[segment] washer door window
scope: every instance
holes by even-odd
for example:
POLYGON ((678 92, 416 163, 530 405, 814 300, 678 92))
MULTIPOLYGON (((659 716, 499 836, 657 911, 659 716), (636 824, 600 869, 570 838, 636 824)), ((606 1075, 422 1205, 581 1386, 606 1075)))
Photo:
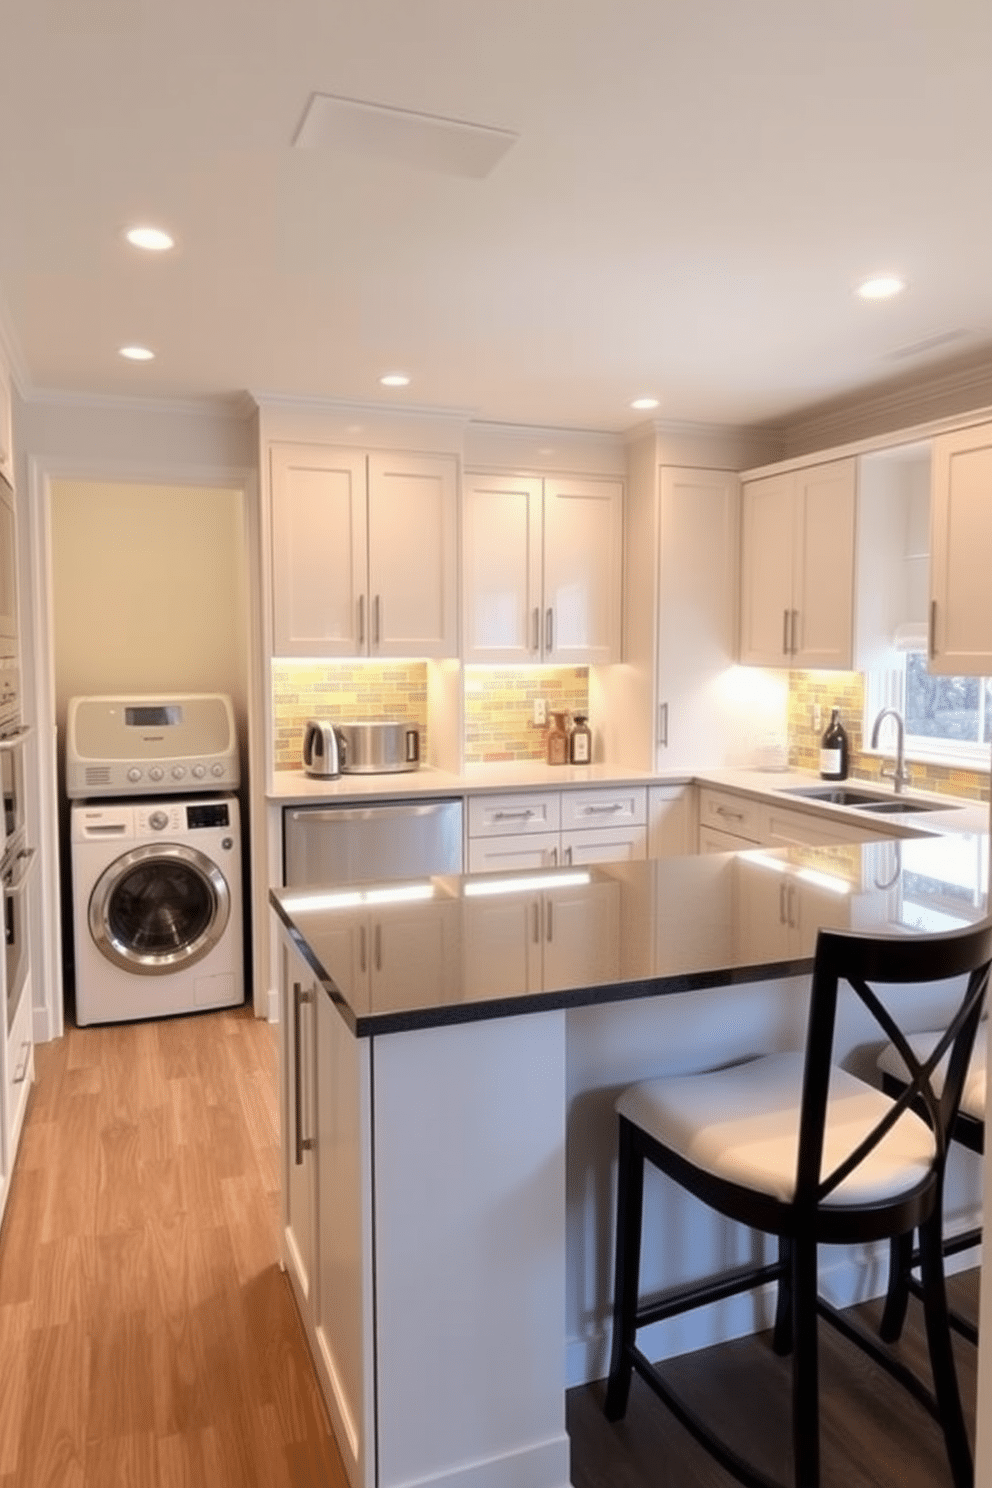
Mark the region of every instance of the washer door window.
POLYGON ((99 876, 89 903, 89 926, 94 942, 110 962, 139 974, 165 974, 196 963, 211 951, 224 933, 230 915, 230 896, 226 880, 217 865, 199 851, 183 845, 156 843, 134 849, 117 859, 99 876))

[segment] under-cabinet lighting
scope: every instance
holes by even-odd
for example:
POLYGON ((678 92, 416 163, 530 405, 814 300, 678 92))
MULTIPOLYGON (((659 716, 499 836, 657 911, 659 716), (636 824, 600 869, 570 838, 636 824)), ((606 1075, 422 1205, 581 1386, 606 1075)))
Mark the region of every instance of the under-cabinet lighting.
POLYGON ((510 875, 490 880, 472 880, 463 885, 463 897, 484 897, 521 892, 527 892, 571 886, 584 886, 591 883, 591 874, 580 872, 570 873, 552 873, 517 877, 510 875))
POLYGON ((851 886, 846 880, 819 870, 805 868, 797 870, 796 877, 819 888, 824 889, 841 896, 850 894, 851 886))

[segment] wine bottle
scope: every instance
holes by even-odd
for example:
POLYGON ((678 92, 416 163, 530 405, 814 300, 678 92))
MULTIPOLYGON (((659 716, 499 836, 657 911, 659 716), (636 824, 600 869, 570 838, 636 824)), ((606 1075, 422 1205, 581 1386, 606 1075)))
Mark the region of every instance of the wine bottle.
POLYGON ((831 720, 822 737, 820 752, 820 774, 822 779, 839 781, 847 778, 849 762, 849 750, 847 734, 839 720, 839 709, 834 707, 831 712, 831 720))

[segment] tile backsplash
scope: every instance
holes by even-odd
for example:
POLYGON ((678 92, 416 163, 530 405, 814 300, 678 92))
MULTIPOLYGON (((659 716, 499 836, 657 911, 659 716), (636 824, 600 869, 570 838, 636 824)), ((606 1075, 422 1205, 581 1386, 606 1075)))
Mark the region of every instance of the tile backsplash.
POLYGON ((421 735, 421 759, 428 756, 427 664, 423 662, 351 663, 310 663, 274 661, 272 666, 273 708, 275 723, 274 762, 276 770, 298 769, 300 765, 304 727, 309 717, 334 720, 391 719, 419 727, 421 735))
MULTIPOLYGON (((788 696, 788 732, 791 762, 797 768, 818 772, 820 738, 829 721, 831 707, 840 709, 840 720, 848 735, 850 752, 850 775, 855 778, 879 781, 879 763, 877 756, 863 755, 863 679, 860 673, 811 671, 790 673, 788 696), (818 731, 812 723, 812 711, 815 704, 820 705, 821 721, 818 731)), ((912 787, 977 800, 989 800, 989 773, 911 761, 912 787)))
POLYGON ((545 759, 547 728, 533 724, 534 699, 544 698, 549 715, 556 711, 588 714, 588 667, 507 669, 468 667, 465 672, 465 761, 471 763, 545 759))

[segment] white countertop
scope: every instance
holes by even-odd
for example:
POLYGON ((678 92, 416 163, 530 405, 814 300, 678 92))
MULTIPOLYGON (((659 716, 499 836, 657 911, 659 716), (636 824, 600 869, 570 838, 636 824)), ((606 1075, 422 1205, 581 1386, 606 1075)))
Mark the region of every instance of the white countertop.
MULTIPOLYGON (((838 820, 856 820, 881 832, 891 826, 894 835, 902 835, 902 829, 934 834, 986 832, 989 828, 989 804, 925 791, 907 790, 900 799, 935 805, 935 810, 874 815, 796 794, 794 789, 824 784, 817 775, 795 770, 773 771, 733 767, 701 768, 695 771, 641 772, 601 763, 584 766, 548 766, 540 760, 467 765, 461 772, 449 772, 425 766, 413 771, 384 774, 358 774, 329 779, 311 778, 300 769, 277 772, 267 798, 275 804, 419 799, 487 792, 592 787, 639 784, 658 785, 694 782, 740 792, 838 820)), ((897 799, 888 782, 852 777, 842 784, 897 799)))

